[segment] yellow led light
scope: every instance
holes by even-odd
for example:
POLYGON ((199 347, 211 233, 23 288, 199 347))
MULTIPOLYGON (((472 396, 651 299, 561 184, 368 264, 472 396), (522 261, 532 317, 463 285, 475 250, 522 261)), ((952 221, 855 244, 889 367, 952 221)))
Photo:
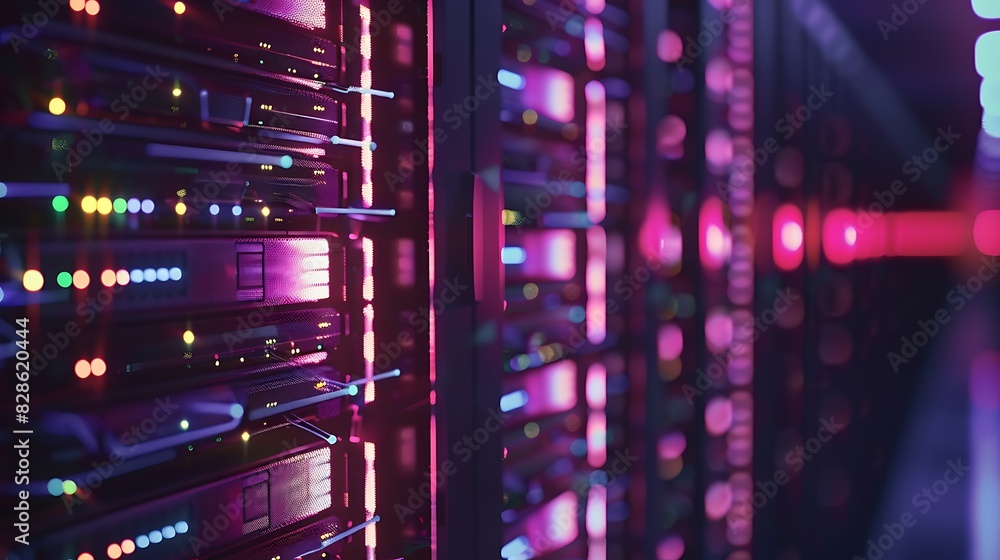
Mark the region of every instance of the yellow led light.
POLYGON ((94 213, 97 209, 97 198, 88 195, 83 198, 81 202, 81 207, 84 212, 89 214, 94 213))
POLYGON ((58 97, 52 98, 49 103, 49 111, 54 115, 62 115, 66 110, 66 104, 64 100, 58 97))

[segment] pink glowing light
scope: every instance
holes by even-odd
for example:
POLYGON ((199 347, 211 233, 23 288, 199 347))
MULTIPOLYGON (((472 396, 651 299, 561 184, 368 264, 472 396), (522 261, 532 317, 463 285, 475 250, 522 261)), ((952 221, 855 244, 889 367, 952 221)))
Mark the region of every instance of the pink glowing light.
POLYGON ((587 371, 586 386, 586 397, 588 405, 591 409, 600 410, 605 408, 607 400, 607 367, 601 362, 595 362, 589 366, 587 371))
POLYGON ((326 2, 322 0, 257 0, 253 2, 237 2, 232 5, 269 15, 287 21, 304 28, 313 30, 326 28, 326 2))
POLYGON ((830 262, 836 264, 847 264, 854 260, 856 255, 855 245, 857 240, 855 215, 850 210, 839 209, 830 212, 823 223, 822 242, 824 253, 830 262), (854 234, 849 233, 854 230, 854 234))
POLYGON ((576 363, 571 361, 559 361, 537 369, 524 375, 522 388, 529 396, 528 402, 521 410, 524 415, 533 416, 563 412, 576 406, 577 400, 577 388, 576 384, 577 372, 576 363))
POLYGON ((607 420, 605 412, 600 411, 589 412, 587 423, 587 457, 588 463, 591 467, 598 468, 602 467, 607 460, 607 420))
MULTIPOLYGON (((374 318, 374 308, 370 302, 363 309, 364 328, 363 335, 363 355, 365 363, 365 379, 371 379, 374 375, 375 347, 374 318)), ((375 401, 375 382, 370 381, 365 384, 365 403, 375 401)))
POLYGON ((646 206, 646 215, 639 230, 639 249, 647 260, 669 266, 674 266, 680 262, 682 249, 680 230, 671 224, 670 213, 666 200, 663 196, 654 194, 650 196, 646 206))
POLYGON ((578 522, 565 523, 565 520, 577 520, 580 514, 577 493, 571 490, 567 490, 534 512, 526 516, 524 522, 526 527, 545 527, 546 531, 528 531, 529 547, 536 551, 550 551, 562 548, 574 541, 579 535, 578 522))
MULTIPOLYGON (((362 296, 368 304, 364 307, 364 329, 363 333, 365 368, 365 379, 370 379, 374 376, 375 346, 374 319, 374 308, 371 304, 374 298, 374 276, 373 272, 374 258, 374 244, 372 238, 362 238, 363 269, 362 296)), ((370 381, 365 384, 365 403, 375 401, 375 382, 370 381)))
POLYGON ((606 6, 606 0, 585 0, 585 6, 586 10, 592 14, 597 15, 601 14, 605 10, 606 6))
POLYGON ((683 332, 680 327, 672 323, 661 325, 658 334, 658 355, 661 360, 672 360, 680 357, 683 350, 683 332))
POLYGON ((727 260, 731 249, 731 236, 724 222, 724 207, 720 199, 716 197, 710 197, 703 202, 699 216, 700 238, 700 255, 702 264, 707 270, 719 270, 727 260))
POLYGON ((680 230, 672 225, 670 212, 665 199, 662 195, 654 194, 648 198, 645 217, 639 232, 639 249, 649 261, 672 267, 680 262, 682 255, 682 240, 680 230))
POLYGON ((656 546, 656 560, 679 560, 684 556, 685 548, 684 542, 682 538, 674 535, 664 539, 656 546))
POLYGON ((607 533, 607 488, 602 485, 592 485, 588 490, 586 514, 586 527, 588 535, 591 539, 603 539, 607 533))
POLYGON ((728 483, 720 481, 711 484, 705 492, 705 505, 706 517, 713 520, 722 519, 729 511, 732 505, 732 491, 728 483))
MULTIPOLYGON (((373 152, 371 148, 373 115, 372 110, 372 94, 361 94, 361 103, 362 133, 362 203, 365 208, 370 208, 373 204, 374 186, 372 177, 373 161, 373 152)), ((361 30, 360 42, 361 62, 361 88, 372 88, 372 58, 371 9, 363 4, 360 8, 361 30)))
POLYGON ((732 318, 725 310, 714 310, 706 316, 705 325, 706 342, 711 352, 722 352, 729 348, 733 338, 733 323, 732 318))
POLYGON ((734 151, 732 136, 725 130, 721 129, 716 129, 709 132, 705 140, 705 153, 706 159, 713 169, 722 170, 731 164, 734 151))
POLYGON ((974 225, 974 241, 978 250, 987 255, 995 256, 1000 254, 1000 210, 987 210, 982 212, 976 217, 974 225))
POLYGON ((732 425, 733 417, 733 410, 732 403, 728 398, 722 397, 714 397, 706 406, 705 414, 706 430, 710 435, 721 435, 727 432, 732 425))
POLYGON ((588 252, 588 259, 586 265, 586 285, 587 293, 586 316, 587 339, 593 344, 599 344, 605 340, 607 332, 607 248, 606 233, 602 226, 593 226, 587 230, 588 252))
POLYGON ((804 253, 804 225, 802 211, 796 206, 789 203, 778 208, 774 214, 772 230, 772 252, 775 265, 782 270, 794 270, 801 265, 804 253))
POLYGON ((567 124, 575 119, 574 99, 575 81, 572 75, 559 70, 542 66, 527 66, 517 73, 524 75, 525 87, 519 93, 521 103, 533 107, 539 115, 567 124))
POLYGON ((792 222, 787 222, 780 227, 780 237, 782 246, 791 251, 795 251, 802 248, 803 236, 802 226, 798 223, 792 222))
POLYGON ((686 449, 686 439, 682 432, 676 430, 667 433, 660 437, 657 446, 657 451, 658 455, 661 460, 671 460, 680 457, 686 449))
POLYGON ((964 253, 966 248, 971 245, 972 232, 968 230, 968 219, 963 212, 905 212, 885 215, 888 237, 885 247, 859 247, 859 252, 863 250, 861 256, 955 256, 964 253))
POLYGON ((606 136, 607 120, 606 97, 605 88, 600 82, 592 81, 585 86, 585 95, 587 102, 586 137, 586 148, 587 152, 586 171, 587 213, 592 224, 600 224, 606 216, 606 179, 607 171, 606 136))
MULTIPOLYGON (((434 173, 435 161, 434 138, 436 134, 434 108, 434 86, 436 75, 433 65, 428 65, 427 93, 428 97, 427 109, 428 127, 427 137, 428 193, 427 207, 428 213, 428 301, 432 301, 436 296, 435 235, 435 196, 434 173)), ((435 475, 430 481, 430 540, 432 560, 438 560, 438 481, 435 475)), ((436 313, 432 310, 428 317, 428 339, 429 375, 430 386, 435 386, 436 380, 436 313)), ((430 416, 430 472, 434 473, 438 472, 438 452, 436 407, 431 407, 430 416)), ((427 52, 428 60, 434 60, 435 47, 434 2, 427 2, 427 52)))
POLYGON ((584 24, 584 45, 588 68, 593 71, 597 72, 604 68, 606 61, 605 42, 603 25, 599 19, 595 17, 589 17, 584 24))
POLYGON ((857 237, 858 237, 856 228, 852 226, 846 226, 844 232, 844 239, 847 245, 851 246, 855 246, 857 241, 857 237))
POLYGON ((679 35, 675 32, 671 30, 664 30, 659 33, 657 39, 657 55, 660 60, 671 63, 679 60, 683 55, 683 44, 679 35))
MULTIPOLYGON (((366 521, 374 518, 376 506, 376 474, 375 463, 376 453, 375 444, 371 442, 364 442, 364 448, 365 470, 365 492, 364 496, 366 515, 366 521)), ((366 552, 366 558, 369 560, 375 560, 375 552, 377 544, 376 533, 377 523, 372 523, 364 528, 366 552)))
POLYGON ((514 245, 522 247, 528 256, 527 260, 523 264, 517 265, 507 265, 506 270, 509 278, 526 278, 544 280, 571 280, 576 274, 576 262, 575 255, 577 238, 574 231, 562 229, 547 230, 526 232, 516 242, 508 236, 508 243, 514 245))
POLYGON ((732 89, 734 77, 732 67, 729 61, 726 57, 719 56, 712 59, 708 62, 705 72, 705 80, 707 88, 712 92, 718 95, 726 94, 732 89))
POLYGON ((877 217, 864 212, 855 213, 848 210, 840 209, 831 212, 823 223, 823 236, 824 252, 830 261, 837 264, 845 264, 853 260, 887 257, 911 257, 954 256, 962 254, 972 243, 974 233, 969 231, 967 218, 960 211, 887 213, 877 217))

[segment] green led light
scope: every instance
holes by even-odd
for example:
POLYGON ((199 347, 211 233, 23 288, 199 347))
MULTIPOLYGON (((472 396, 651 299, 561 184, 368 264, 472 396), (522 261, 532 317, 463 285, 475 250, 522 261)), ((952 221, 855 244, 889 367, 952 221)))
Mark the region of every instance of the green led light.
POLYGON ((193 446, 189 445, 188 447, 188 451, 193 451, 193 446))
POLYGON ((71 480, 63 481, 62 486, 64 493, 68 495, 72 495, 75 494, 78 488, 75 482, 71 480))
POLYGON ((60 195, 53 198, 52 203, 53 208, 58 212, 64 212, 68 209, 69 205, 69 200, 64 196, 60 195))
POLYGON ((58 274, 56 280, 58 285, 63 288, 69 288, 72 284, 72 276, 69 272, 63 271, 58 274))
POLYGON ((216 442, 221 442, 222 440, 222 438, 221 437, 217 437, 216 440, 216 442))
POLYGON ((189 424, 188 420, 185 419, 180 422, 180 427, 182 430, 186 430, 189 428, 189 424))
POLYGON ((113 203, 113 208, 116 213, 123 214, 127 211, 127 201, 122 198, 116 198, 113 203))

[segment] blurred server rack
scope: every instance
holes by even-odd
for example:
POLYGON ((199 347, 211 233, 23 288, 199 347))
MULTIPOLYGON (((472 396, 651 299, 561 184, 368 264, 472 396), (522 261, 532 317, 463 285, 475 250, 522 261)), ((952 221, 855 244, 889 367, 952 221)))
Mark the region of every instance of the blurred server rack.
POLYGON ((504 2, 500 80, 503 205, 502 218, 506 236, 501 257, 505 269, 502 395, 499 408, 508 418, 503 430, 502 558, 624 558, 629 547, 629 524, 642 524, 641 516, 630 516, 627 497, 641 473, 636 447, 628 440, 627 397, 630 393, 628 344, 629 299, 611 292, 632 266, 625 249, 635 239, 629 211, 646 197, 629 171, 631 130, 637 118, 628 101, 634 87, 631 62, 640 46, 629 39, 636 12, 625 1, 547 2, 504 2))

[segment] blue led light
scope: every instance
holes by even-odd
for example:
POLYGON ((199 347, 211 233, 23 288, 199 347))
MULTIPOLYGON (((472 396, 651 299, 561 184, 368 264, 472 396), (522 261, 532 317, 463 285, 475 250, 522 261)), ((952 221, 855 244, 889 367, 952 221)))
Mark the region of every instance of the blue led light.
POLYGON ((178 534, 186 534, 189 529, 188 523, 185 521, 180 521, 175 524, 175 528, 178 534))
POLYGON ((244 413, 244 408, 239 404, 237 403, 230 406, 230 414, 233 419, 238 419, 242 417, 244 413))
POLYGON ((161 531, 165 539, 171 539, 176 536, 176 532, 173 526, 168 526, 164 527, 161 531))
POLYGON ((516 90, 523 90, 526 85, 526 79, 521 75, 505 69, 501 69, 498 73, 498 80, 500 84, 508 88, 516 90))
POLYGON ((993 31, 984 34, 979 37, 975 44, 975 66, 978 74, 982 77, 986 78, 1000 74, 1000 65, 997 64, 997 60, 1000 60, 1000 31, 993 31))
POLYGON ((143 269, 143 277, 144 281, 149 282, 156 282, 156 270, 151 268, 143 269))
POLYGON ((143 213, 150 214, 154 211, 155 205, 153 201, 148 199, 146 199, 141 202, 141 209, 143 213))
POLYGON ((182 273, 181 269, 177 267, 172 267, 174 268, 169 269, 169 279, 175 281, 179 281, 182 277, 182 273))
POLYGON ((135 214, 140 212, 141 208, 141 204, 140 199, 132 198, 127 201, 127 208, 128 212, 135 214))
POLYGON ((504 247, 501 251, 501 262, 508 265, 515 264, 523 264, 527 259, 527 255, 525 249, 518 247, 504 247))
POLYGON ((139 535, 135 540, 137 547, 142 549, 147 548, 150 544, 150 539, 145 535, 139 535))
POLYGON ((331 434, 327 439, 326 438, 327 443, 332 445, 336 443, 337 442, 337 438, 336 436, 331 434))
POLYGON ((357 385, 352 385, 348 387, 348 394, 352 396, 357 395, 359 391, 357 385))
POLYGON ((5 183, 0 182, 0 198, 4 198, 7 195, 8 189, 5 183))
POLYGON ((219 205, 212 203, 209 208, 210 214, 214 215, 218 215, 220 210, 219 205))
POLYGON ((156 271, 156 279, 159 281, 165 281, 169 280, 169 273, 168 269, 164 268, 158 268, 156 271))
POLYGON ((144 279, 143 276, 143 271, 140 269, 134 269, 130 271, 130 279, 132 283, 142 283, 144 279))
POLYGON ((237 205, 232 208, 232 212, 234 216, 238 216, 242 214, 242 210, 241 206, 237 205))
POLYGON ((515 410, 524 406, 528 401, 528 393, 522 389, 514 392, 503 395, 500 400, 500 408, 502 412, 507 412, 515 410))
POLYGON ((64 494, 63 485, 63 481, 57 478, 53 478, 48 481, 47 488, 48 492, 53 496, 60 496, 64 494))
POLYGON ((148 537, 150 542, 154 544, 160 543, 163 539, 163 536, 160 531, 155 530, 150 532, 148 537))
POLYGON ((293 158, 289 155, 283 155, 280 159, 280 166, 283 168, 288 169, 292 167, 293 163, 293 158))
POLYGON ((0 302, 2 302, 4 298, 4 293, 2 288, 0 288, 0 302))

